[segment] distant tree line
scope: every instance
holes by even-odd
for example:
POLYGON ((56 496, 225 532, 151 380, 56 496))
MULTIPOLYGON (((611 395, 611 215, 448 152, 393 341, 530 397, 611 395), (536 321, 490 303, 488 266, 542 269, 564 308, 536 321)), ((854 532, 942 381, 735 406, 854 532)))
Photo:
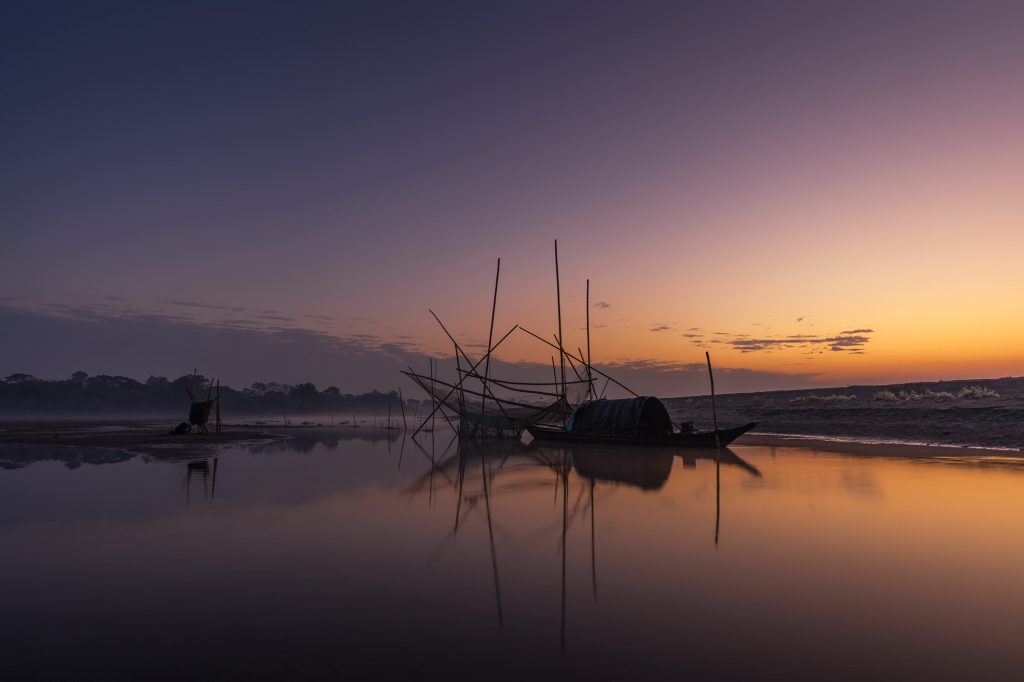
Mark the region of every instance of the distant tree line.
MULTIPOLYGON (((43 380, 27 374, 13 374, 0 381, 0 412, 54 411, 78 413, 162 413, 187 412, 189 401, 186 389, 192 387, 193 375, 184 375, 172 381, 164 377, 150 376, 144 383, 128 377, 104 375, 91 376, 79 370, 69 378, 60 380, 43 380)), ((291 414, 348 414, 352 412, 386 412, 390 403, 397 416, 400 400, 397 391, 354 394, 343 393, 335 385, 319 391, 312 382, 293 385, 257 382, 239 391, 223 384, 220 388, 221 409, 226 415, 291 414)), ((199 399, 205 398, 210 379, 199 376, 199 399)), ((407 406, 418 406, 419 400, 406 400, 407 406)))

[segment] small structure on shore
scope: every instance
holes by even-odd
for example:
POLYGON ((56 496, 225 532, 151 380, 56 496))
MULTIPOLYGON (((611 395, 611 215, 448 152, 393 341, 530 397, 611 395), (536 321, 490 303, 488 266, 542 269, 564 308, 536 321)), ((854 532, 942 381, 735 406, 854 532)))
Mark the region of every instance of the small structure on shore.
POLYGON ((191 388, 186 388, 186 392, 191 402, 189 411, 188 420, 183 429, 181 424, 176 431, 180 433, 189 432, 194 428, 197 433, 208 433, 208 424, 212 411, 215 415, 215 432, 218 436, 222 433, 220 409, 219 380, 216 381, 216 394, 214 395, 215 382, 211 379, 208 388, 205 400, 197 400, 199 388, 197 370, 194 370, 191 388))

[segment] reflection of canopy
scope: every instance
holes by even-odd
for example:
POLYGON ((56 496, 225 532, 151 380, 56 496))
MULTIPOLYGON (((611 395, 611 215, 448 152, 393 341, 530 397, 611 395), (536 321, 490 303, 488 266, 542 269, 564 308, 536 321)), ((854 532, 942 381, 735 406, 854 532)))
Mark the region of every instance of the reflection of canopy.
POLYGON ((667 410, 661 401, 651 395, 629 399, 585 401, 577 406, 566 423, 566 431, 590 434, 602 434, 624 436, 652 436, 672 433, 672 423, 667 410))
POLYGON ((671 451, 664 450, 588 447, 577 447, 572 450, 574 467, 580 476, 601 481, 621 483, 647 490, 657 490, 664 486, 671 471, 674 457, 671 451))

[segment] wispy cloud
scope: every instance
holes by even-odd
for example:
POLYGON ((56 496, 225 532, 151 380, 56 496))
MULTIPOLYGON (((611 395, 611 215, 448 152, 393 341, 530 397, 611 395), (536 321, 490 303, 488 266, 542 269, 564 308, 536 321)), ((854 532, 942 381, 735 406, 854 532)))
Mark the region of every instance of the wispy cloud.
POLYGON ((820 349, 825 348, 834 352, 846 352, 862 354, 866 345, 871 340, 867 334, 844 334, 825 337, 807 335, 793 335, 784 337, 766 338, 734 338, 724 342, 743 353, 781 349, 792 349, 796 348, 811 349, 820 349))
POLYGON ((596 308, 605 309, 609 309, 612 307, 610 303, 604 301, 600 301, 593 304, 592 303, 592 307, 596 308))

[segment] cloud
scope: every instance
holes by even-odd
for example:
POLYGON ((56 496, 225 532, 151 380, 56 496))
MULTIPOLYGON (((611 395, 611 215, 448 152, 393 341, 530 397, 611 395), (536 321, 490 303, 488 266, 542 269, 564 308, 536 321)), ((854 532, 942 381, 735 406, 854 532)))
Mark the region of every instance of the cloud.
MULTIPOLYGON (((245 308, 238 306, 228 306, 204 303, 200 302, 171 299, 160 299, 156 302, 171 305, 185 307, 202 308, 212 310, 236 312, 244 312, 245 308)), ((263 312, 275 313, 278 311, 264 311, 263 312)))
POLYGON ((868 334, 873 330, 856 330, 864 333, 844 332, 835 336, 824 337, 811 335, 789 335, 784 337, 764 338, 744 338, 742 334, 724 342, 744 353, 764 351, 769 352, 776 349, 792 349, 797 348, 817 350, 827 348, 834 352, 848 352, 862 354, 865 346, 871 340, 868 334))
POLYGON ((0 336, 0 363, 7 372, 25 371, 48 378, 66 377, 79 368, 93 374, 128 375, 142 380, 151 374, 175 378, 198 366, 209 376, 216 376, 239 388, 257 380, 291 383, 311 381, 319 385, 335 384, 350 392, 397 387, 403 380, 397 371, 407 365, 426 366, 426 357, 406 341, 371 337, 361 339, 341 338, 321 331, 281 326, 250 326, 247 320, 227 320, 214 324, 173 315, 148 314, 101 314, 64 305, 61 313, 18 310, 0 306, 0 324, 6 333, 0 336))
MULTIPOLYGON (((162 314, 138 310, 100 311, 95 307, 55 304, 48 310, 23 310, 0 305, 0 376, 22 371, 46 378, 65 377, 80 369, 92 374, 126 375, 142 380, 151 375, 178 377, 198 366, 205 373, 239 388, 258 380, 291 383, 310 381, 320 386, 336 385, 348 392, 391 389, 407 382, 398 372, 409 366, 426 371, 428 357, 412 339, 362 333, 341 337, 319 330, 283 326, 250 326, 260 320, 234 319, 211 323, 175 313, 162 314)), ((706 366, 702 363, 680 363, 637 360, 619 360, 595 365, 642 394, 672 396, 706 392, 706 366)), ((808 373, 763 372, 738 368, 721 368, 722 390, 735 392, 812 386, 815 375, 808 373)), ((495 357, 491 375, 526 381, 548 381, 552 372, 548 363, 507 362, 495 357)), ((455 359, 442 355, 437 366, 442 376, 455 376, 455 359)), ((611 384, 608 395, 613 397, 627 394, 611 384)))
POLYGON ((671 330, 671 326, 663 324, 659 324, 651 327, 650 331, 654 332, 658 332, 667 331, 671 330))
POLYGON ((866 334, 874 333, 874 330, 865 328, 866 329, 858 329, 847 331, 839 332, 843 335, 847 335, 866 334))
POLYGON ((592 307, 596 308, 605 309, 609 309, 613 306, 607 302, 603 301, 600 301, 593 304, 592 303, 592 307))
POLYGON ((803 316, 799 316, 801 317, 796 318, 796 322, 801 322, 806 318, 803 316))

